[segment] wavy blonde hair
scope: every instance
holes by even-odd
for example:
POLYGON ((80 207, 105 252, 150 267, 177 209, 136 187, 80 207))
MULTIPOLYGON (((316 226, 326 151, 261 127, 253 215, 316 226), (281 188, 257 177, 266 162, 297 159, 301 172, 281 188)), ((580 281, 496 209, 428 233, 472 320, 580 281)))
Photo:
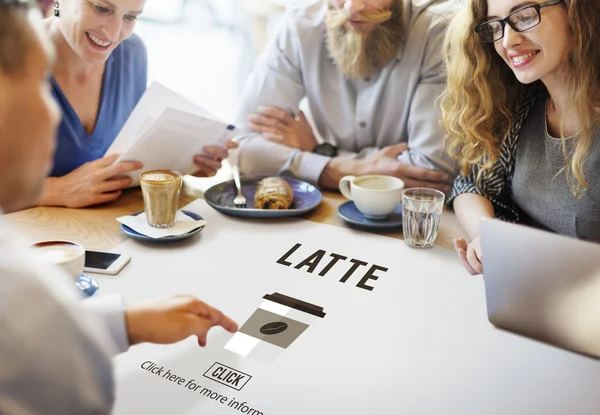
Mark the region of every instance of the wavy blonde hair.
MULTIPOLYGON (((480 175, 491 168, 498 159, 501 146, 508 136, 519 109, 519 103, 528 87, 518 81, 512 71, 495 51, 493 44, 485 44, 475 32, 475 28, 487 19, 487 0, 467 0, 467 6, 450 24, 445 38, 447 79, 447 88, 441 98, 443 125, 449 137, 449 154, 458 160, 463 175, 467 175, 473 165, 480 166, 480 175)), ((568 104, 578 116, 580 130, 571 152, 567 151, 566 142, 563 137, 564 170, 571 191, 577 198, 588 186, 584 173, 584 166, 592 145, 595 124, 600 121, 600 42, 597 38, 600 21, 600 7, 596 1, 584 0, 566 0, 562 6, 567 8, 571 47, 561 69, 566 90, 570 92, 568 104)), ((561 119, 561 126, 565 126, 565 120, 561 119)))

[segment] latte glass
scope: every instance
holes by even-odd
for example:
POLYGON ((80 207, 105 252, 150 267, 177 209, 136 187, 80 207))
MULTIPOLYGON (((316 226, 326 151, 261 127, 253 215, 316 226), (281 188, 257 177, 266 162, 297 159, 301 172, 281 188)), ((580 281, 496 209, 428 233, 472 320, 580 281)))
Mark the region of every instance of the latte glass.
POLYGON ((144 201, 144 208, 148 224, 152 227, 157 228, 168 228, 174 225, 178 209, 179 197, 182 186, 182 175, 176 171, 166 170, 152 170, 141 173, 140 178, 141 187, 144 201))

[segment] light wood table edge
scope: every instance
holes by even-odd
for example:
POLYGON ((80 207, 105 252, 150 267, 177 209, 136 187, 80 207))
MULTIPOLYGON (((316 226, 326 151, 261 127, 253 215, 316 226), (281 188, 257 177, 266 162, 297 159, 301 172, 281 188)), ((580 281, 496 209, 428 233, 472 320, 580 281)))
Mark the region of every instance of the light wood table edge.
MULTIPOLYGON (((19 232, 30 242, 53 239, 71 240, 79 243, 91 250, 110 250, 129 238, 122 232, 116 218, 138 212, 143 210, 143 203, 141 193, 139 189, 126 190, 117 201, 103 205, 80 209, 74 209, 54 207, 37 207, 4 215, 4 219, 9 223, 12 228, 19 232)), ((322 202, 315 210, 301 218, 314 222, 339 227, 348 227, 345 223, 337 214, 338 207, 346 201, 340 194, 332 192, 324 192, 322 202)), ((439 235, 435 245, 447 249, 453 249, 452 240, 457 237, 463 237, 464 233, 460 227, 453 212, 446 210, 442 216, 439 235)), ((197 199, 200 192, 194 189, 187 188, 182 194, 180 205, 183 206, 197 199)), ((402 233, 398 231, 392 232, 373 232, 386 237, 402 239, 402 233)))

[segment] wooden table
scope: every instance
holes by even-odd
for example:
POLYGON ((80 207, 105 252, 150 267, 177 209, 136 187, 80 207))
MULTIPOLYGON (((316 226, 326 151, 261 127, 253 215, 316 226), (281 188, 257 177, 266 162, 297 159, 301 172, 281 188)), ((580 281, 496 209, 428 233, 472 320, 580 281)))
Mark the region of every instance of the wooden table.
MULTIPOLYGON (((143 210, 143 200, 139 189, 127 190, 117 201, 108 204, 82 209, 73 209, 53 207, 37 207, 5 215, 4 219, 15 229, 31 242, 53 239, 65 239, 75 241, 92 250, 109 250, 130 238, 122 232, 116 218, 143 210)), ((317 209, 303 218, 314 222, 343 227, 347 225, 337 214, 337 207, 346 200, 340 194, 332 192, 325 192, 322 203, 317 209)), ((452 240, 457 237, 462 237, 463 233, 453 213, 446 210, 442 216, 440 231, 436 245, 452 250, 452 240)), ((181 207, 199 197, 201 192, 196 188, 186 185, 181 200, 181 207)), ((402 238, 402 232, 377 232, 383 235, 395 238, 402 238)))

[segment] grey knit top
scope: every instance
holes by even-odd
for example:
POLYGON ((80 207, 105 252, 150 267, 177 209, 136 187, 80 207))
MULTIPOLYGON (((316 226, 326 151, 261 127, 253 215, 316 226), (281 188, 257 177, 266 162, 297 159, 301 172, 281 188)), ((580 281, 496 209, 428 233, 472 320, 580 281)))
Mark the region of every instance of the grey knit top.
MULTIPOLYGON (((600 125, 596 126, 593 144, 585 164, 585 175, 589 185, 588 191, 576 200, 567 184, 564 172, 557 174, 564 166, 561 146, 562 140, 553 138, 547 135, 545 105, 548 94, 540 82, 528 88, 521 101, 507 137, 501 144, 500 155, 490 170, 482 171, 480 165, 472 165, 470 173, 464 176, 460 175, 455 179, 451 195, 448 200, 448 205, 452 207, 454 199, 461 194, 470 193, 478 194, 488 199, 493 204, 496 217, 507 221, 528 224, 562 234, 600 243, 600 125)), ((570 150, 575 138, 569 138, 566 143, 570 150)))
MULTIPOLYGON (((595 139, 585 165, 584 173, 589 185, 588 189, 578 200, 573 194, 568 185, 565 173, 560 171, 565 165, 561 139, 553 138, 548 134, 546 120, 546 97, 542 96, 536 102, 522 126, 517 146, 514 175, 512 179, 512 199, 523 213, 522 222, 551 230, 557 233, 600 242, 600 128, 595 128, 595 139)), ((566 148, 569 153, 572 149, 575 138, 566 138, 566 148)))

